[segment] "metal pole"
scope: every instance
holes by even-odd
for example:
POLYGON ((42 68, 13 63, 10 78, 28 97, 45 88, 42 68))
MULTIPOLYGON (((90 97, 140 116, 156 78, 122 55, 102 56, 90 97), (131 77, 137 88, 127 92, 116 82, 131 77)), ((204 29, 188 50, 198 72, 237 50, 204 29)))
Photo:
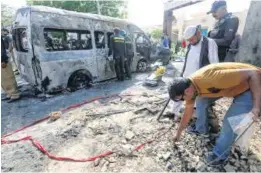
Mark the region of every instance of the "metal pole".
POLYGON ((97 4, 96 2, 98 14, 101 15, 101 8, 99 2, 99 0, 96 0, 97 4))
POLYGON ((170 98, 169 98, 166 103, 159 115, 158 114, 157 121, 159 121, 164 112, 170 101, 170 98))

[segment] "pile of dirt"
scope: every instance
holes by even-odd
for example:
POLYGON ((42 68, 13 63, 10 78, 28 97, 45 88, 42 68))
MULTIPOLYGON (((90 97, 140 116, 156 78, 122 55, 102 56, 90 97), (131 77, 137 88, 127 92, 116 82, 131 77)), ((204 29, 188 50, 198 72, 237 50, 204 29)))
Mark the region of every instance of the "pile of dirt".
MULTIPOLYGON (((109 151, 113 151, 113 155, 98 159, 92 162, 67 162, 52 160, 32 146, 29 141, 3 145, 1 150, 2 156, 2 166, 1 168, 3 172, 15 171, 20 172, 34 172, 38 171, 57 172, 72 171, 83 172, 120 172, 136 172, 191 171, 226 171, 230 172, 235 171, 247 172, 261 171, 261 150, 260 146, 261 136, 258 130, 251 141, 250 152, 245 155, 238 151, 233 152, 227 164, 216 168, 208 167, 202 170, 206 162, 205 157, 207 153, 212 151, 213 146, 216 136, 212 135, 210 139, 200 137, 188 134, 184 132, 180 141, 173 145, 172 140, 173 135, 176 131, 179 119, 171 117, 163 117, 161 122, 156 122, 156 117, 167 99, 166 87, 155 90, 149 90, 141 86, 132 88, 124 92, 134 96, 120 96, 96 101, 82 106, 64 114, 55 121, 47 121, 11 136, 7 139, 15 139, 30 135, 37 140, 51 153, 58 156, 63 156, 77 158, 85 158, 103 153, 109 151), (155 140, 151 143, 147 144, 137 152, 133 149, 143 143, 151 140, 155 140)), ((231 100, 225 99, 221 99, 214 108, 215 112, 221 120, 231 100)), ((166 109, 166 115, 171 110, 170 106, 166 109)))

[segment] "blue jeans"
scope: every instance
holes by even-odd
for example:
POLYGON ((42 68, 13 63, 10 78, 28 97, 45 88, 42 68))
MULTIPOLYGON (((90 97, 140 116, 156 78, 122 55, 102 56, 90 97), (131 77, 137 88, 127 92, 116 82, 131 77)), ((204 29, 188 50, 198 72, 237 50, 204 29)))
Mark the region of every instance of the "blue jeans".
MULTIPOLYGON (((233 102, 230 107, 225 116, 223 122, 223 124, 220 135, 216 142, 216 145, 214 146, 213 153, 221 159, 226 159, 228 156, 230 152, 232 145, 235 140, 237 136, 233 131, 228 121, 228 118, 231 117, 237 116, 251 111, 253 107, 253 103, 252 96, 251 92, 249 90, 235 97, 234 98, 233 102)), ((197 103, 196 116, 197 116, 196 127, 197 130, 201 130, 200 133, 207 133, 208 131, 207 107, 214 101, 218 99, 208 98, 204 98, 200 97, 197 103)))
POLYGON ((235 97, 232 104, 226 114, 223 121, 223 126, 219 137, 216 142, 216 144, 213 150, 213 153, 222 159, 226 159, 228 156, 230 152, 232 146, 237 136, 233 131, 228 121, 228 118, 231 117, 237 116, 245 113, 249 113, 252 110, 253 106, 252 94, 249 90, 235 97))
POLYGON ((202 97, 198 97, 196 100, 196 109, 195 113, 197 118, 195 125, 196 125, 196 131, 197 131, 202 134, 207 134, 209 130, 208 113, 208 107, 214 102, 220 98, 212 98, 202 97))

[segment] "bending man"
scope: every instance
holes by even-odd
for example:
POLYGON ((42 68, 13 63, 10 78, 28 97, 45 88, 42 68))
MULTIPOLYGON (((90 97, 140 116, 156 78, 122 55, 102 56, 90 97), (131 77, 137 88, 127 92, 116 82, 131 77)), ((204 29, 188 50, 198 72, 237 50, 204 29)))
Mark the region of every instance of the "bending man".
MULTIPOLYGON (((185 100, 186 102, 185 111, 180 123, 177 133, 174 138, 176 142, 180 137, 183 130, 187 125, 192 116, 195 100, 198 96, 212 100, 216 100, 221 97, 233 97, 234 99, 232 104, 224 117, 223 124, 220 135, 217 140, 213 150, 213 153, 207 157, 208 162, 214 161, 211 165, 216 165, 220 164, 227 159, 232 145, 237 136, 233 131, 228 121, 228 118, 238 116, 246 113, 253 112, 255 121, 260 118, 261 104, 261 69, 252 65, 241 63, 221 63, 217 64, 212 64, 202 68, 187 78, 176 78, 170 86, 169 91, 170 98, 175 101, 185 100)), ((200 118, 201 123, 205 124, 205 127, 208 128, 208 121, 206 115, 205 119, 200 118)))

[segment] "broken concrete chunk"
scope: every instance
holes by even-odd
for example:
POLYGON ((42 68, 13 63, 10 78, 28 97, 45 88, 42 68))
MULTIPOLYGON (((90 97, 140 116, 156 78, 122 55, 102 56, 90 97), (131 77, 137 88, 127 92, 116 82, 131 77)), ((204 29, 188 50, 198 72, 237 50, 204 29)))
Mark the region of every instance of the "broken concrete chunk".
POLYGON ((143 92, 142 95, 142 96, 147 97, 149 96, 147 92, 143 92))
POLYGON ((235 164, 237 160, 233 158, 228 161, 233 165, 235 164))
POLYGON ((243 155, 239 158, 243 160, 247 160, 247 157, 243 155))
POLYGON ((145 110, 147 110, 147 108, 146 107, 142 107, 140 108, 139 108, 133 111, 134 114, 138 114, 145 110))
POLYGON ((125 135, 126 140, 128 140, 128 141, 132 139, 135 135, 132 131, 127 131, 125 135))
POLYGON ((127 156, 131 155, 133 150, 131 149, 133 148, 132 145, 128 144, 124 145, 122 147, 122 154, 126 156, 127 156))
POLYGON ((126 139, 123 139, 121 142, 124 144, 128 143, 127 142, 126 139))
POLYGON ((162 157, 164 161, 166 161, 170 158, 171 154, 170 152, 163 154, 162 157))
POLYGON ((240 167, 240 163, 238 159, 234 164, 235 167, 240 167))
POLYGON ((236 171, 236 167, 233 166, 229 164, 228 164, 223 168, 227 171, 225 172, 235 172, 236 171))
POLYGON ((161 159, 163 158, 162 154, 157 154, 157 156, 160 160, 161 159))
POLYGON ((200 169, 203 168, 204 164, 205 166, 205 163, 201 161, 199 162, 198 163, 196 167, 196 169, 200 169))
POLYGON ((115 168, 113 167, 117 166, 117 164, 113 162, 114 163, 110 163, 109 166, 111 168, 115 168))
POLYGON ((61 117, 62 113, 61 111, 58 111, 50 113, 49 117, 50 115, 50 121, 55 121, 61 117))
POLYGON ((250 165, 250 172, 260 172, 261 170, 260 166, 254 165, 250 165))
POLYGON ((101 172, 105 172, 107 170, 109 163, 107 160, 103 165, 101 169, 101 172))
POLYGON ((94 160, 93 164, 94 162, 94 167, 97 167, 100 163, 101 159, 99 158, 98 158, 95 160, 94 160))
POLYGON ((104 158, 110 163, 116 163, 116 161, 115 157, 107 157, 109 158, 104 158))

